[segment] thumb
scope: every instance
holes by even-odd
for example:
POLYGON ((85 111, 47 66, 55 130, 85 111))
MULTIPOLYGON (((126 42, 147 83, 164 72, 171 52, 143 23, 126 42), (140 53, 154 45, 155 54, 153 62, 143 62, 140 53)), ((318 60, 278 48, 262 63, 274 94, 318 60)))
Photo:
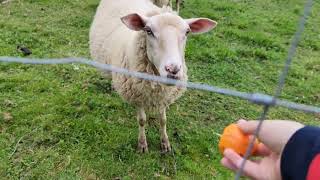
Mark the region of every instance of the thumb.
MULTIPOLYGON (((281 153, 284 147, 292 135, 298 130, 303 127, 305 126, 297 122, 284 120, 265 120, 262 125, 261 129, 258 134, 258 136, 259 140, 273 151, 277 153, 281 153)), ((249 134, 254 134, 258 126, 259 122, 260 121, 251 121, 239 120, 237 124, 238 126, 244 133, 249 134)))
POLYGON ((246 134, 250 134, 250 135, 254 134, 259 122, 260 121, 252 121, 254 120, 249 121, 242 119, 241 119, 237 122, 237 126, 246 134))

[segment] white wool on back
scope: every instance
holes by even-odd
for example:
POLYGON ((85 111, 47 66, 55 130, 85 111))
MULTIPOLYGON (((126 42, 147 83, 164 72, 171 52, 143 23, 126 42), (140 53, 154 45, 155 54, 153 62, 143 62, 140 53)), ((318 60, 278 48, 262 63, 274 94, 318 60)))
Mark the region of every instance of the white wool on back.
MULTIPOLYGON (((120 18, 132 13, 137 13, 141 15, 148 16, 159 14, 170 11, 168 8, 161 9, 157 7, 149 0, 102 0, 99 6, 90 31, 90 50, 92 58, 102 63, 111 64, 115 66, 135 71, 158 75, 158 73, 153 64, 148 60, 146 52, 146 34, 142 32, 133 31, 129 29, 122 23, 120 18)), ((114 73, 112 73, 112 79, 115 90, 127 101, 136 106, 145 108, 147 110, 158 110, 167 107, 180 97, 185 90, 184 88, 178 88, 174 86, 169 86, 153 82, 143 80, 114 73)), ((187 69, 184 65, 184 75, 182 80, 187 80, 187 69)), ((176 12, 169 12, 173 14, 176 12)))

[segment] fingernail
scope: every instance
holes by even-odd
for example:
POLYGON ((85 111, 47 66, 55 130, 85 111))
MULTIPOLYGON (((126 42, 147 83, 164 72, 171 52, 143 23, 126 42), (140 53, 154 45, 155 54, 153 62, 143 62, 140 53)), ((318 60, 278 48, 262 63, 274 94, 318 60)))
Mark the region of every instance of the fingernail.
POLYGON ((252 141, 254 139, 254 135, 250 135, 249 137, 249 141, 252 141))
POLYGON ((240 121, 239 119, 237 123, 243 123, 248 122, 246 120, 242 119, 240 119, 240 121))
POLYGON ((225 149, 223 153, 224 157, 225 156, 229 153, 230 153, 231 149, 225 149))

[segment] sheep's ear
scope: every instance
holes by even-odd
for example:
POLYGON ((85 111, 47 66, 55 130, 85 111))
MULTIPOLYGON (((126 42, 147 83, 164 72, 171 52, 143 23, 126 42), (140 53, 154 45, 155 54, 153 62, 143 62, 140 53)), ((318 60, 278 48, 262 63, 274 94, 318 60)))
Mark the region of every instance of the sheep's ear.
POLYGON ((146 23, 146 18, 143 17, 135 13, 134 14, 130 14, 121 18, 121 21, 130 29, 135 31, 139 31, 143 29, 145 27, 146 23))
POLYGON ((186 22, 188 23, 192 33, 197 34, 199 34, 207 32, 211 30, 216 27, 217 23, 218 22, 205 18, 193 18, 191 19, 187 19, 186 22))

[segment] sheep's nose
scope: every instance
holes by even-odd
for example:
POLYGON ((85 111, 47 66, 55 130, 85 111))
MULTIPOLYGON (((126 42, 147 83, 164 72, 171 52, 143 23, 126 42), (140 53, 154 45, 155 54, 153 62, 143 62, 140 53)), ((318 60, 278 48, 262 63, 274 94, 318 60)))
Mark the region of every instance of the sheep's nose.
POLYGON ((165 66, 165 69, 169 74, 176 75, 180 70, 182 68, 176 65, 170 64, 172 65, 169 65, 165 66))

